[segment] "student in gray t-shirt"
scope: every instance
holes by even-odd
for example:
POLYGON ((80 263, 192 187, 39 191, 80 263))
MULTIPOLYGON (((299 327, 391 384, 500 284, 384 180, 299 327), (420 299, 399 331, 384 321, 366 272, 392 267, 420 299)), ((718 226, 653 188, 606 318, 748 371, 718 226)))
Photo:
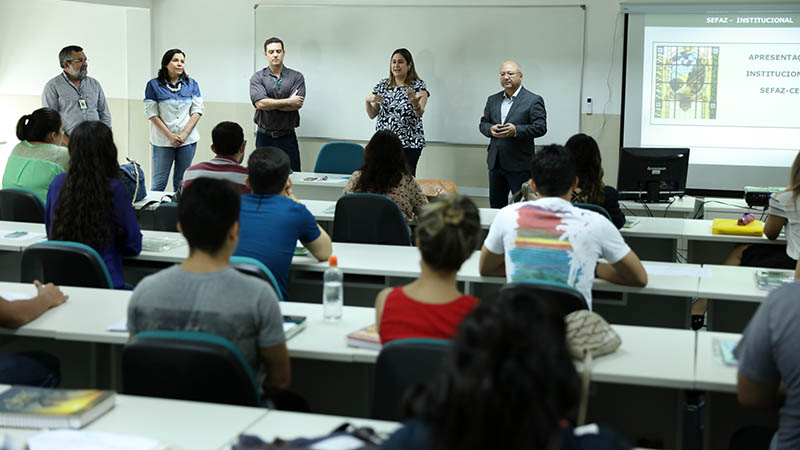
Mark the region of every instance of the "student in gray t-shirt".
MULTIPOLYGON (((42 106, 57 110, 61 116, 65 132, 68 137, 74 128, 83 121, 101 121, 111 128, 111 116, 103 90, 99 82, 95 79, 88 76, 88 60, 82 48, 73 44, 62 49, 59 54, 59 64, 64 71, 47 82, 42 93, 42 106)), ((67 147, 68 142, 62 144, 67 147)))
POLYGON ((800 444, 800 353, 798 349, 800 341, 800 281, 775 289, 760 306, 743 333, 742 338, 734 351, 738 361, 738 400, 743 406, 760 407, 780 407, 779 429, 773 439, 770 449, 797 449, 800 444))
POLYGON ((191 183, 183 192, 178 208, 179 229, 189 243, 190 255, 184 262, 147 277, 135 288, 129 304, 127 324, 130 335, 149 330, 179 330, 207 332, 226 338, 239 348, 255 373, 259 373, 259 367, 263 367, 263 386, 266 394, 288 387, 290 380, 290 364, 285 342, 282 317, 274 289, 266 282, 240 273, 229 265, 230 257, 238 245, 239 227, 240 194, 235 185, 227 180, 200 178, 191 183))

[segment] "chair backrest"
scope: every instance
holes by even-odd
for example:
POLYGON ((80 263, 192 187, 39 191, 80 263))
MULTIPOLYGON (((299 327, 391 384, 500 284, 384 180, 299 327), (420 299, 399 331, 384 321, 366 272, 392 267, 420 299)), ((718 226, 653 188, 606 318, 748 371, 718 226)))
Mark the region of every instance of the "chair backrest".
POLYGON ((157 206, 154 212, 154 218, 153 229, 159 231, 170 231, 177 232, 178 212, 178 203, 166 202, 166 203, 162 203, 157 206))
POLYGON ((573 287, 562 283, 543 280, 533 280, 529 281, 520 281, 507 284, 501 288, 501 290, 516 289, 524 289, 530 291, 532 295, 541 294, 548 294, 546 295, 539 295, 539 298, 545 299, 556 302, 555 306, 564 317, 571 312, 584 309, 589 309, 586 301, 582 293, 573 287))
POLYGON ((244 274, 259 278, 271 284, 280 301, 286 300, 283 296, 277 280, 268 268, 260 261, 252 257, 240 256, 232 256, 230 260, 231 266, 240 272, 244 274))
POLYGON ((0 220, 10 221, 40 223, 44 223, 45 207, 40 198, 32 192, 27 190, 21 189, 10 188, 0 190, 0 220))
POLYGON ((451 346, 451 341, 442 339, 412 338, 391 341, 384 345, 378 357, 375 372, 375 383, 372 414, 373 418, 385 420, 402 420, 402 402, 407 391, 417 385, 431 381, 441 368, 445 356, 451 346))
POLYGON ((359 169, 362 163, 364 148, 360 145, 356 143, 344 142, 332 142, 324 145, 319 152, 315 165, 314 172, 321 173, 350 174, 359 169))
POLYGON ((333 227, 333 234, 332 238, 334 242, 362 243, 411 246, 410 231, 400 208, 392 199, 384 195, 372 194, 350 194, 340 197, 336 204, 333 227))
POLYGON ((603 207, 598 205, 587 203, 573 203, 574 206, 584 209, 593 211, 598 213, 604 216, 610 221, 612 220, 610 215, 607 210, 603 207))
POLYGON ((237 347, 223 337, 203 332, 154 330, 140 333, 134 336, 124 349, 122 355, 123 389, 124 394, 251 406, 259 406, 259 389, 251 368, 237 347))
POLYGON ((109 272, 105 263, 98 253, 91 247, 82 243, 67 241, 46 241, 28 246, 22 253, 21 266, 21 282, 30 282, 38 280, 44 283, 50 282, 60 285, 114 289, 114 286, 109 272))

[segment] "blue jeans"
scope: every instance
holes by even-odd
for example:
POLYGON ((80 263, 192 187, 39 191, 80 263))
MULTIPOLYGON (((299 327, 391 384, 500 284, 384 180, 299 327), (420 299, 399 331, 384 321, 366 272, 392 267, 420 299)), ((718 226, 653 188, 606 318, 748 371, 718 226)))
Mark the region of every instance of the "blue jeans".
POLYGON ((21 353, 8 353, 0 354, 0 383, 7 384, 18 384, 41 387, 56 387, 60 382, 60 365, 57 358, 47 353, 41 352, 23 352, 21 353))
POLYGON ((279 148, 285 151, 290 159, 290 166, 293 172, 297 172, 301 171, 301 164, 298 144, 296 135, 293 130, 291 133, 277 138, 273 138, 263 133, 259 132, 256 133, 256 148, 266 147, 271 146, 279 148))
POLYGON ((170 147, 152 146, 153 150, 153 171, 151 189, 153 191, 165 191, 169 174, 174 160, 175 163, 175 169, 173 173, 173 192, 177 192, 182 183, 184 173, 191 164, 196 150, 196 142, 176 148, 170 147))
POLYGON ((520 190, 523 183, 531 178, 529 171, 512 171, 501 168, 498 163, 494 169, 489 170, 489 199, 491 208, 501 208, 507 205, 509 193, 515 194, 520 190))

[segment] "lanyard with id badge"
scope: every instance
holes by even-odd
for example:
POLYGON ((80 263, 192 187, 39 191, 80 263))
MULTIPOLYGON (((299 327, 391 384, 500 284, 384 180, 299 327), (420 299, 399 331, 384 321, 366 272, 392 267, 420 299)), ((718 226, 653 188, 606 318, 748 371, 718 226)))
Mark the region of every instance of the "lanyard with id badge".
POLYGON ((78 100, 79 107, 81 111, 86 111, 88 110, 88 106, 85 98, 81 97, 78 100))

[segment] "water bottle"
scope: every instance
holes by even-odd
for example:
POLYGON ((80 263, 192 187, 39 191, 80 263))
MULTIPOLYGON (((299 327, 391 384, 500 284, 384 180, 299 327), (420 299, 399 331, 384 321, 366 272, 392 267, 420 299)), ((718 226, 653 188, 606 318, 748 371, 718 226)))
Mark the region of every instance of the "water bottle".
POLYGON ((338 258, 332 255, 329 260, 329 267, 324 273, 323 302, 323 309, 324 319, 330 321, 335 321, 340 320, 342 316, 343 300, 343 273, 338 267, 338 258))

